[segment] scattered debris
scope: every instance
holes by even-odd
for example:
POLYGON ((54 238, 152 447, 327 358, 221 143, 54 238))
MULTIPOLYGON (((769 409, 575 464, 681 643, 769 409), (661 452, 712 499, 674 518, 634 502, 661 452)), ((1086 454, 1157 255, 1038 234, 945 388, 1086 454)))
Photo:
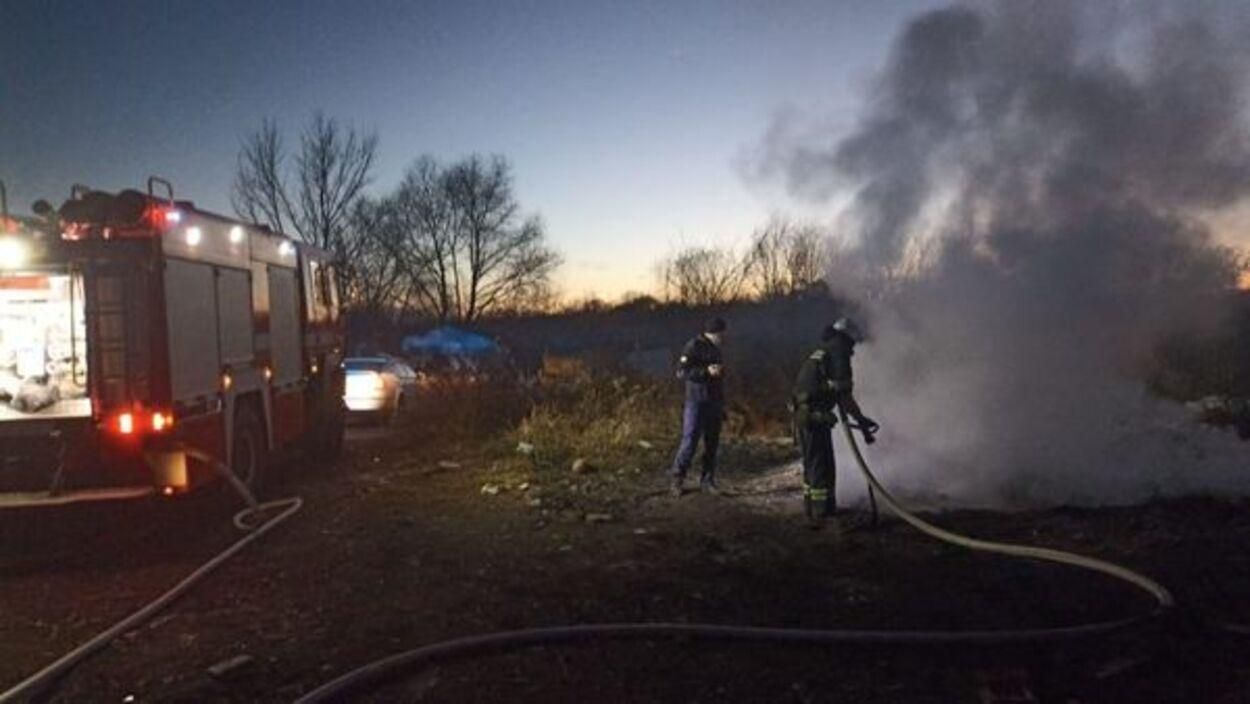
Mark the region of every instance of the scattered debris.
POLYGON ((230 675, 253 663, 254 659, 251 655, 242 654, 217 663, 209 667, 207 671, 209 675, 216 679, 220 679, 230 675))
POLYGON ((441 469, 447 470, 458 469, 463 466, 457 462, 444 460, 437 463, 437 466, 441 469))
POLYGON ((516 486, 518 491, 524 492, 529 490, 530 486, 529 482, 523 482, 516 486))
POLYGON ((540 508, 543 504, 543 500, 538 497, 528 500, 528 505, 532 508, 540 508))
POLYGON ((583 519, 588 523, 604 523, 611 522, 613 518, 612 514, 602 513, 587 513, 583 519))
POLYGON ((533 444, 525 442, 519 442, 515 450, 520 454, 527 455, 531 455, 536 450, 533 444))
POLYGON ((635 528, 632 532, 636 535, 645 535, 650 532, 645 528, 635 528))
POLYGON ((488 482, 482 485, 480 492, 483 495, 492 495, 490 496, 498 495, 502 489, 500 485, 488 482))
POLYGON ((577 458, 572 462, 571 471, 575 474, 584 474, 592 472, 597 468, 584 458, 577 458))
POLYGON ((638 440, 638 446, 642 449, 649 450, 654 448, 654 444, 646 440, 638 440))

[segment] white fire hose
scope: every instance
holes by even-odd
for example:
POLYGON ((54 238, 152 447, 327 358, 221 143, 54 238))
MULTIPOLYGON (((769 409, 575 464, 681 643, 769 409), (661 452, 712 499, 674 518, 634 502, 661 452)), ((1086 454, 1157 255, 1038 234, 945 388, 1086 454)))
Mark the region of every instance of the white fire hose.
POLYGON ((45 692, 84 660, 108 645, 112 641, 142 624, 188 591, 217 568, 301 509, 303 502, 299 496, 258 503, 253 495, 231 470, 213 457, 194 451, 189 451, 188 456, 207 462, 228 480, 248 504, 248 508, 236 513, 233 519, 234 525, 249 533, 191 573, 177 584, 154 600, 11 688, 0 694, 0 704, 29 701, 45 692), (279 513, 258 524, 249 523, 251 519, 273 509, 282 509, 279 513))
POLYGON ((981 540, 960 535, 934 525, 922 519, 901 505, 872 473, 853 434, 845 412, 839 408, 844 436, 851 448, 857 464, 870 488, 880 495, 886 506, 903 520, 918 530, 936 539, 973 550, 1064 564, 1103 573, 1129 583, 1150 594, 1162 609, 1174 606, 1174 599, 1165 587, 1149 577, 1114 563, 1069 552, 1051 549, 981 540))

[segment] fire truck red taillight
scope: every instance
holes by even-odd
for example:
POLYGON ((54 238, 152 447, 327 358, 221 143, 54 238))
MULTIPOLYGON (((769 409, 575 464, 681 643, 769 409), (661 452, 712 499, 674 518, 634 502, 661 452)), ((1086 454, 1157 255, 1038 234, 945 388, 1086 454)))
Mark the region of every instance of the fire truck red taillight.
POLYGON ((157 229, 164 230, 180 223, 182 219, 182 215, 180 211, 175 208, 160 206, 153 206, 147 212, 147 218, 150 225, 157 229))
POLYGON ((163 432, 172 427, 174 421, 172 415, 158 411, 153 413, 151 419, 151 427, 153 431, 158 433, 163 432))
POLYGON ((172 431, 175 421, 173 414, 167 411, 146 411, 141 409, 117 413, 105 427, 112 432, 122 436, 138 436, 150 433, 164 433, 172 431))

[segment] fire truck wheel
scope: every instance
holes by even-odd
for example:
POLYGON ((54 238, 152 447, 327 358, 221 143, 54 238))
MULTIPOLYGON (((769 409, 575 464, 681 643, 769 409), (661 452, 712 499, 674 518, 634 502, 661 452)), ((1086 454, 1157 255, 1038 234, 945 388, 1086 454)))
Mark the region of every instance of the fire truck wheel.
POLYGON ((259 419, 254 410, 247 405, 239 408, 235 411, 231 468, 235 475, 255 493, 260 490, 264 474, 266 455, 263 428, 259 419))

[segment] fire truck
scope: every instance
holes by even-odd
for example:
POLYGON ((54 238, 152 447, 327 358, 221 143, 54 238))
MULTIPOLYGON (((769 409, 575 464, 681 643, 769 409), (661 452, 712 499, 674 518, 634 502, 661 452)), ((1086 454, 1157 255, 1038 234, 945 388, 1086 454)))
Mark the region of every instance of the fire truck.
POLYGON ((303 449, 319 459, 331 458, 341 447, 344 423, 342 353, 344 344, 334 267, 327 253, 264 227, 207 212, 176 198, 168 181, 153 177, 145 189, 108 193, 77 186, 60 209, 36 202, 34 217, 12 218, 5 202, 0 220, 0 505, 32 505, 184 493, 211 481, 223 466, 255 490, 263 481, 269 461, 288 450, 303 449))

